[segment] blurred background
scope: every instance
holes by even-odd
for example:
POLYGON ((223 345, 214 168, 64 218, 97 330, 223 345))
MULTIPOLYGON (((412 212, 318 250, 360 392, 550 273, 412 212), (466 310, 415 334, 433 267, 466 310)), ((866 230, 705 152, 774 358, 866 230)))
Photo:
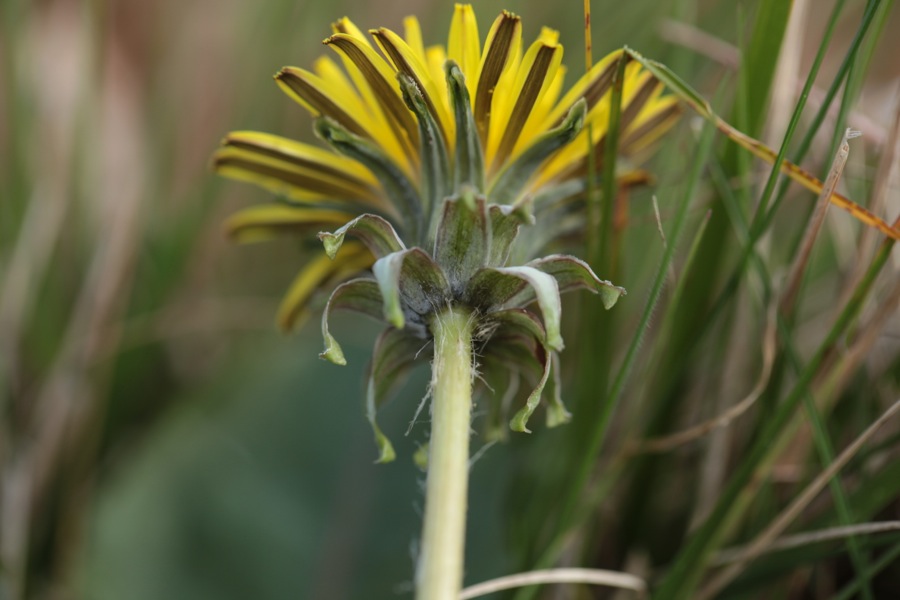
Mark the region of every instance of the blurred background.
MULTIPOLYGON (((383 25, 399 31, 403 15, 418 15, 427 43, 444 43, 453 5, 438 1, 162 0, 0 0, 0 599, 409 598, 421 510, 423 477, 411 457, 425 437, 425 425, 402 436, 424 390, 428 373, 419 373, 385 412, 383 427, 397 444, 398 461, 380 466, 363 410, 363 374, 378 327, 359 317, 342 318, 335 332, 349 354, 344 369, 316 359, 321 345, 316 316, 294 337, 277 333, 273 318, 281 295, 311 249, 296 239, 239 247, 225 240, 221 222, 237 208, 271 200, 265 191, 212 176, 208 157, 228 130, 255 129, 311 141, 310 118, 278 89, 270 77, 283 65, 307 66, 321 53, 332 22, 345 14, 364 29, 383 25)), ((670 66, 705 94, 730 108, 738 78, 739 51, 750 39, 759 4, 753 0, 596 0, 593 4, 594 59, 626 44, 670 66)), ((466 581, 472 583, 527 568, 545 532, 542 520, 554 503, 545 455, 570 433, 540 428, 534 436, 517 436, 486 451, 473 468, 466 581)), ((846 191, 858 202, 868 198, 878 161, 896 142, 890 130, 898 104, 900 15, 888 8, 846 115, 835 107, 806 162, 818 174, 830 161, 830 131, 841 118, 863 132, 845 174, 846 191)), ((652 188, 633 194, 617 279, 630 293, 615 309, 621 343, 609 339, 617 362, 635 328, 662 251, 649 197, 656 193, 665 227, 697 143, 691 115, 668 136, 650 168, 657 177, 652 188)), ((757 313, 745 306, 734 312, 731 354, 708 347, 685 369, 684 396, 693 399, 672 414, 683 426, 715 412, 710 396, 736 402, 757 380, 761 336, 757 313)), ((834 2, 794 0, 797 11, 773 85, 775 98, 756 133, 777 148, 834 2)), ((831 211, 827 249, 817 256, 797 330, 802 353, 820 337, 856 253, 859 226, 848 216, 831 211)), ((850 380, 865 399, 841 418, 857 433, 885 401, 897 398, 900 324, 894 310, 850 380)), ((583 71, 582 2, 477 1, 474 5, 483 34, 503 7, 521 15, 529 41, 544 25, 560 30, 570 74, 583 71)), ((866 2, 851 0, 841 18, 809 106, 815 111, 858 26, 866 2)), ((658 515, 663 543, 632 565, 665 563, 673 556, 690 512, 677 494, 658 515)), ((591 522, 600 537, 572 564, 619 565, 641 544, 629 538, 611 559, 598 523, 591 522)), ((610 446, 644 429, 644 413, 628 407, 617 414, 610 446)), ((716 193, 704 184, 690 212, 692 236, 716 193)), ((638 407, 650 385, 630 385, 621 406, 638 407)), ((895 172, 882 214, 893 220, 899 207, 895 172)), ((769 171, 750 161, 748 187, 760 186, 769 171)), ((574 381, 579 350, 574 342, 562 358, 574 381)), ((898 516, 895 491, 871 510, 898 516)), ((783 217, 794 229, 804 213, 789 202, 783 217)), ((569 339, 576 340, 576 298, 569 298, 569 339)), ((699 461, 696 447, 676 460, 682 467, 699 461)), ((546 597, 573 598, 588 591, 549 591, 546 597)), ((774 244, 774 273, 787 269, 774 244)), ((611 503, 601 503, 594 518, 608 517, 611 503)), ((853 437, 836 427, 838 447, 853 437)), ((638 359, 637 382, 650 362, 638 359)), ((898 274, 897 253, 887 270, 898 274)), ((714 152, 729 153, 723 138, 714 152)))

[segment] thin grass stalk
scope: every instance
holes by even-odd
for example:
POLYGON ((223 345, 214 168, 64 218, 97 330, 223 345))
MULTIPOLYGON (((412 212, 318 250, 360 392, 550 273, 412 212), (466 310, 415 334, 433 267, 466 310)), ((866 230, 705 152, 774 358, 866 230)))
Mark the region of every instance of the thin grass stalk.
POLYGON ((465 589, 460 596, 459 600, 469 600, 501 591, 527 586, 533 586, 553 584, 577 584, 603 586, 636 592, 638 597, 643 597, 647 587, 645 582, 636 576, 621 572, 597 569, 566 568, 537 571, 531 571, 502 577, 478 584, 465 589))
MULTIPOLYGON (((803 399, 805 412, 809 418, 814 441, 820 460, 825 467, 835 460, 835 451, 828 433, 827 427, 811 394, 806 394, 803 399)), ((861 595, 864 600, 873 600, 874 597, 868 575, 868 556, 861 548, 855 535, 851 534, 846 537, 846 544, 851 562, 856 573, 861 582, 861 595)), ((856 522, 856 518, 850 505, 844 485, 836 474, 828 483, 838 516, 841 525, 848 526, 856 522)))
MULTIPOLYGON (((796 374, 802 369, 792 344, 792 325, 789 318, 798 299, 802 277, 815 236, 823 222, 821 217, 810 221, 806 231, 804 250, 795 261, 780 303, 780 313, 777 318, 778 331, 782 341, 784 355, 796 374)), ((811 424, 816 445, 822 461, 827 464, 833 460, 833 454, 827 430, 811 397, 808 393, 803 399, 807 412, 811 413, 811 424)), ((841 149, 837 154, 817 206, 823 218, 829 204, 828 200, 842 170, 849 150, 845 138, 841 149)), ((853 520, 846 494, 839 481, 833 480, 831 484, 836 506, 843 523, 850 524, 853 520)), ((854 566, 858 573, 862 574, 866 572, 865 564, 866 560, 855 538, 851 537, 847 543, 854 566)), ((736 230, 744 243, 747 243, 747 226, 740 211, 732 207, 731 214, 736 230)), ((759 277, 767 287, 766 296, 772 295, 768 287, 770 281, 764 265, 755 251, 751 254, 754 265, 759 272, 759 277)), ((727 186, 722 188, 724 198, 730 197, 730 191, 727 186)), ((867 598, 871 597, 868 584, 863 589, 867 598)), ((722 187, 721 173, 713 179, 722 187)))
MULTIPOLYGON (((848 128, 844 134, 840 147, 836 153, 822 192, 815 206, 815 214, 809 221, 803 237, 803 244, 792 266, 787 285, 780 302, 779 330, 784 342, 784 354, 796 373, 802 369, 792 346, 793 315, 800 296, 800 290, 813 246, 822 226, 830 204, 829 200, 841 176, 849 154, 849 138, 858 136, 848 128)), ((809 418, 815 446, 824 466, 834 461, 834 450, 825 424, 811 394, 805 394, 803 400, 805 410, 809 418)), ((829 482, 840 522, 844 525, 853 524, 854 518, 844 488, 836 476, 829 482)), ((855 537, 851 535, 847 539, 847 545, 853 567, 861 577, 865 577, 867 558, 862 552, 855 537)), ((862 588, 863 600, 871 600, 873 596, 869 583, 866 579, 862 588)))
POLYGON ((825 470, 806 486, 798 496, 778 516, 763 532, 758 535, 748 548, 744 557, 721 572, 695 596, 699 600, 710 600, 739 574, 744 564, 752 560, 762 553, 792 521, 796 518, 862 447, 884 424, 900 410, 900 399, 892 405, 845 449, 837 458, 827 465, 825 470))
POLYGON ((807 364, 790 393, 766 422, 761 433, 736 471, 706 522, 695 533, 685 546, 658 589, 654 600, 670 600, 687 597, 696 585, 704 569, 709 555, 724 534, 727 525, 744 504, 736 502, 756 472, 758 467, 768 456, 772 447, 771 441, 777 438, 780 431, 786 425, 834 346, 857 316, 887 260, 894 245, 894 239, 885 239, 864 277, 825 338, 807 364))
MULTIPOLYGON (((588 260, 595 270, 615 279, 617 271, 614 258, 618 254, 613 248, 615 241, 613 220, 617 181, 615 176, 625 68, 628 61, 623 56, 618 62, 610 94, 610 110, 601 164, 603 168, 601 180, 602 194, 597 193, 596 150, 591 129, 588 134, 588 179, 590 227, 587 232, 588 246, 588 260)), ((582 417, 576 420, 572 447, 574 453, 578 453, 592 436, 596 422, 595 416, 607 400, 603 392, 608 389, 614 348, 604 341, 615 335, 615 318, 604 310, 598 310, 596 303, 588 299, 582 305, 589 335, 583 336, 581 370, 584 376, 579 382, 578 401, 573 410, 582 417)), ((572 490, 560 511, 560 523, 571 522, 580 495, 569 477, 564 484, 572 490)))
MULTIPOLYGON (((870 198, 870 204, 869 208, 873 211, 883 212, 893 175, 900 166, 900 124, 900 81, 897 81, 893 95, 895 102, 891 126, 888 131, 877 168, 870 198)), ((870 248, 874 247, 873 240, 875 233, 871 228, 863 228, 860 235, 856 265, 859 266, 861 260, 871 252, 870 248)))
POLYGON ((5 251, 13 239, 17 236, 26 207, 24 202, 30 182, 28 182, 27 154, 33 130, 33 120, 28 95, 23 93, 24 61, 18 60, 19 54, 16 49, 25 47, 23 40, 29 31, 24 25, 29 24, 30 18, 29 11, 33 5, 26 0, 9 0, 0 4, 0 58, 3 62, 0 72, 4 78, 2 83, 6 97, 4 101, 6 138, 7 147, 3 149, 6 162, 5 169, 0 171, 4 201, 0 203, 0 249, 5 251))
POLYGON ((863 39, 857 56, 849 70, 833 131, 829 155, 833 155, 841 143, 843 132, 848 126, 849 115, 858 99, 876 48, 883 32, 894 0, 883 0, 873 11, 873 23, 870 34, 863 39))
MULTIPOLYGON (((627 384, 639 351, 643 337, 647 330, 666 281, 669 267, 674 257, 681 233, 687 220, 689 205, 694 196, 708 156, 711 151, 715 128, 707 123, 701 136, 697 154, 685 191, 678 204, 668 244, 659 265, 639 322, 613 384, 603 404, 588 444, 582 452, 572 483, 568 489, 562 505, 568 508, 553 538, 537 562, 535 568, 546 568, 556 562, 568 533, 581 522, 580 511, 576 510, 580 495, 588 481, 597 456, 606 437, 612 417, 627 384)), ((517 600, 526 600, 534 597, 535 591, 527 589, 516 594, 517 600)))
MULTIPOLYGON (((847 0, 838 0, 833 9, 820 45, 791 117, 775 162, 772 167, 748 232, 749 241, 736 268, 718 297, 713 303, 708 322, 712 321, 718 313, 736 291, 756 243, 771 224, 772 219, 786 191, 789 181, 785 180, 771 208, 767 210, 769 201, 772 196, 787 150, 793 137, 822 62, 829 46, 840 15, 847 0)), ((794 163, 799 165, 808 150, 808 146, 822 122, 818 119, 810 128, 800 147, 805 149, 794 156, 794 163)), ((819 112, 823 120, 833 96, 832 90, 836 90, 842 80, 840 73, 834 81, 819 112)), ((864 19, 859 29, 868 28, 868 22, 864 19)), ((852 46, 848 54, 855 50, 852 46)))
POLYGON ((592 46, 591 9, 590 0, 584 0, 583 4, 584 20, 585 59, 585 72, 587 73, 591 68, 593 64, 592 55, 592 46))
POLYGON ((790 318, 796 308, 800 293, 800 289, 816 239, 824 222, 830 204, 829 200, 841 177, 849 154, 849 145, 848 140, 860 134, 847 129, 844 134, 842 144, 835 155, 821 194, 814 206, 814 213, 810 218, 805 220, 807 226, 801 234, 802 238, 802 245, 799 250, 791 253, 795 258, 790 270, 780 304, 780 311, 786 318, 790 318))
POLYGON ((838 18, 847 0, 838 0, 833 10, 818 50, 795 108, 790 120, 775 162, 771 170, 755 213, 750 228, 752 240, 758 237, 764 230, 759 229, 764 224, 769 202, 775 189, 782 163, 786 157, 788 147, 793 138, 796 129, 823 60, 836 26, 838 18))
POLYGON ((613 266, 613 219, 617 187, 616 168, 618 153, 622 95, 624 82, 624 74, 627 61, 624 57, 619 60, 610 96, 610 113, 606 135, 602 163, 603 168, 602 179, 603 188, 600 239, 596 250, 597 254, 591 257, 591 262, 612 276, 616 275, 611 270, 613 266))
MULTIPOLYGON (((766 553, 778 552, 815 544, 819 544, 835 540, 839 540, 858 535, 872 536, 883 533, 900 531, 900 521, 878 521, 805 532, 782 537, 771 543, 767 548, 766 553)), ((717 554, 712 564, 716 566, 723 566, 747 557, 748 546, 741 546, 726 549, 717 554)), ((861 458, 865 453, 860 451, 855 458, 861 458)))
POLYGON ((432 368, 432 421, 426 484, 425 514, 419 560, 416 576, 416 600, 457 600, 462 587, 465 540, 470 428, 472 403, 473 359, 472 349, 473 321, 469 313, 451 308, 437 315, 432 324, 435 341, 435 353, 432 368))
MULTIPOLYGON (((669 339, 672 333, 674 316, 681 305, 682 298, 685 293, 690 274, 693 267, 712 216, 711 208, 706 213, 695 234, 680 273, 677 277, 675 286, 667 303, 665 311, 661 320, 661 329, 658 335, 658 339, 669 339)), ((661 358, 663 344, 655 344, 651 358, 647 361, 651 372, 655 372, 659 365, 661 358)))
MULTIPOLYGON (((597 422, 595 416, 607 402, 604 392, 609 386, 614 347, 604 341, 615 336, 615 318, 604 310, 599 310, 596 304, 588 299, 589 304, 582 304, 590 335, 584 336, 584 351, 581 372, 585 375, 580 382, 578 403, 574 410, 583 417, 576 421, 575 448, 583 448, 592 435, 597 422)), ((615 174, 625 68, 627 61, 624 57, 619 60, 610 94, 610 111, 602 160, 603 170, 601 180, 602 194, 593 193, 594 214, 599 218, 593 224, 596 228, 588 231, 589 247, 588 260, 595 270, 615 279, 614 244, 613 216, 617 182, 615 174)), ((577 510, 578 492, 574 491, 568 495, 560 513, 563 522, 571 519, 571 513, 577 510)), ((596 179, 596 159, 593 138, 589 137, 588 142, 591 146, 588 161, 588 176, 593 186, 596 179)), ((567 486, 573 486, 577 484, 567 482, 567 486)))
MULTIPOLYGON (((846 127, 851 109, 858 97, 870 63, 875 48, 885 25, 893 0, 889 0, 881 4, 873 13, 874 27, 875 31, 865 39, 866 43, 864 49, 860 51, 860 55, 849 67, 837 116, 829 155, 833 155, 837 150, 846 127)), ((815 206, 811 204, 807 209, 804 215, 804 220, 810 219, 815 206)), ((791 245, 792 253, 800 245, 801 241, 798 235, 791 245)), ((872 210, 875 205, 868 207, 872 210)))
POLYGON ((900 543, 892 548, 881 556, 878 560, 871 564, 869 568, 866 572, 866 579, 862 580, 856 580, 847 585, 837 594, 831 600, 850 600, 858 594, 863 581, 868 581, 890 566, 895 564, 900 557, 900 543))
MULTIPOLYGON (((623 57, 619 62, 610 94, 610 112, 603 156, 602 195, 596 194, 596 153, 591 129, 588 136, 588 201, 590 226, 587 232, 588 244, 588 261, 595 271, 615 279, 615 269, 613 261, 613 217, 615 196, 617 188, 615 169, 625 65, 627 61, 623 57)), ((584 416, 593 414, 598 404, 605 400, 599 392, 608 388, 612 348, 602 340, 613 335, 614 320, 603 310, 598 310, 595 303, 583 304, 589 330, 596 334, 584 336, 582 371, 588 376, 580 382, 579 399, 576 411, 584 416)), ((575 438, 580 445, 592 429, 593 418, 579 419, 575 438)), ((561 514, 565 515, 573 506, 565 505, 561 514)))
MULTIPOLYGON (((831 84, 824 97, 819 110, 814 117, 805 135, 802 139, 793 157, 793 162, 798 165, 805 157, 811 147, 814 137, 818 132, 828 113, 832 101, 844 82, 851 65, 855 62, 857 52, 876 15, 876 9, 882 0, 869 0, 859 27, 849 48, 831 84)), ((774 201, 760 224, 760 233, 766 231, 771 224, 777 211, 786 195, 790 181, 784 180, 779 188, 774 201)), ((825 36, 819 50, 820 54, 827 49, 830 36, 825 36)), ((841 0, 834 8, 842 6, 845 0, 841 0)))

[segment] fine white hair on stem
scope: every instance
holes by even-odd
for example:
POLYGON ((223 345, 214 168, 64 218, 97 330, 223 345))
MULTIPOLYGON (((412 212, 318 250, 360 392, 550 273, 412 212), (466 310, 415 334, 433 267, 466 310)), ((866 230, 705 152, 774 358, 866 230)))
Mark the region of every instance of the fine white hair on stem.
POLYGON ((636 591, 642 598, 646 591, 646 583, 640 578, 630 574, 614 571, 594 569, 574 568, 562 568, 558 569, 539 570, 509 575, 471 586, 463 590, 458 600, 468 600, 496 592, 525 586, 561 583, 594 585, 612 587, 636 591))
POLYGON ((421 354, 428 346, 433 344, 433 340, 432 339, 428 339, 422 347, 417 351, 415 355, 415 359, 418 359, 421 354))
POLYGON ((485 455, 487 451, 497 443, 497 439, 484 444, 473 454, 469 460, 469 466, 470 472, 475 464, 485 455))
POLYGON ((427 386, 426 392, 420 401, 405 433, 406 437, 410 434, 413 428, 418 421, 418 418, 427 402, 432 397, 433 389, 433 382, 427 386))

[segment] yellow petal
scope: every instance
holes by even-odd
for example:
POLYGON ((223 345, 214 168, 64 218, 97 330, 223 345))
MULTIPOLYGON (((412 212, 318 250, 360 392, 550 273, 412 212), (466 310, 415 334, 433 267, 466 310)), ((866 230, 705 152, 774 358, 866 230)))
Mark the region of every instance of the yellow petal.
POLYGON ((447 51, 448 58, 458 64, 466 78, 467 86, 471 98, 475 95, 481 59, 480 38, 476 18, 471 5, 467 4, 456 4, 453 18, 451 22, 448 40, 447 51))
POLYGON ((390 207, 374 188, 362 186, 350 178, 342 176, 339 168, 327 162, 317 163, 306 163, 286 160, 276 154, 269 154, 256 148, 249 148, 231 144, 221 148, 213 155, 213 167, 216 172, 224 176, 258 185, 272 192, 303 202, 333 201, 373 206, 381 210, 389 210, 390 207))
POLYGON ((534 140, 548 130, 541 126, 550 111, 555 107, 561 91, 567 69, 564 65, 560 65, 552 81, 546 91, 536 103, 520 135, 510 160, 514 160, 524 150, 530 146, 534 140))
POLYGON ((359 120, 360 113, 364 113, 365 109, 354 91, 339 88, 330 84, 320 77, 306 70, 293 67, 284 67, 275 77, 277 84, 286 94, 306 108, 314 116, 326 116, 334 120, 348 130, 359 136, 371 137, 359 120))
POLYGON ((634 156, 644 151, 652 145, 676 123, 680 115, 681 110, 676 98, 672 96, 667 96, 647 105, 635 122, 622 140, 621 151, 625 156, 634 156))
POLYGON ((521 47, 521 21, 517 15, 504 11, 495 21, 488 35, 478 72, 476 91, 473 100, 473 112, 481 140, 486 146, 490 124, 494 93, 502 79, 514 78, 514 73, 521 47))
POLYGON ((406 16, 403 21, 405 38, 407 43, 413 52, 422 63, 426 63, 426 55, 420 25, 418 19, 413 16, 406 16))
POLYGON ((371 49, 374 49, 365 34, 347 17, 343 17, 336 22, 332 24, 332 29, 335 34, 345 34, 359 41, 371 49))
POLYGON ((448 89, 444 67, 447 61, 447 57, 446 52, 442 46, 437 45, 426 48, 426 64, 436 85, 438 92, 443 97, 448 97, 448 89))
MULTIPOLYGON (((593 135, 590 144, 594 146, 595 157, 599 164, 602 158, 609 121, 612 73, 604 84, 605 75, 602 73, 595 73, 588 86, 581 86, 583 91, 593 94, 594 106, 588 115, 583 133, 561 150, 542 167, 534 186, 539 187, 552 180, 572 176, 586 169, 586 160, 588 153, 588 134, 593 135), (595 96, 602 92, 601 97, 595 96)), ((641 94, 642 86, 650 81, 650 74, 642 69, 637 62, 629 62, 625 68, 622 95, 622 110, 620 123, 633 118, 628 107, 642 105, 646 98, 641 94)), ((613 62, 610 67, 614 73, 618 63, 613 62)), ((595 68, 606 62, 609 56, 603 59, 595 68)))
POLYGON ((623 103, 620 124, 621 131, 626 132, 633 124, 640 114, 654 98, 659 96, 663 89, 663 84, 656 79, 648 72, 644 71, 634 78, 632 85, 632 92, 626 99, 623 94, 623 103))
POLYGON ((225 223, 225 230, 228 236, 240 243, 251 243, 269 240, 280 234, 288 234, 314 232, 341 226, 354 218, 355 214, 347 211, 293 206, 275 203, 249 207, 231 215, 225 223))
POLYGON ((451 149, 455 140, 455 124, 450 117, 449 106, 449 100, 441 95, 427 68, 416 56, 403 39, 393 32, 385 28, 370 31, 378 45, 394 66, 397 71, 403 72, 412 78, 422 92, 429 110, 435 117, 440 126, 445 140, 451 149))
POLYGON ((305 167, 323 174, 351 182, 355 185, 365 188, 378 186, 378 181, 366 168, 356 161, 333 153, 321 148, 272 134, 254 131, 236 131, 228 134, 221 143, 225 146, 244 149, 296 164, 298 166, 305 167))
POLYGON ((390 135, 379 141, 397 164, 404 168, 407 175, 414 178, 418 171, 418 130, 413 116, 401 99, 395 74, 386 61, 373 50, 366 40, 361 40, 352 35, 338 33, 323 42, 339 55, 356 86, 360 91, 366 104, 374 109, 375 116, 390 129, 390 135))
POLYGON ((282 330, 288 331, 296 327, 303 316, 310 297, 320 288, 350 277, 371 266, 375 257, 359 242, 347 242, 332 261, 324 252, 308 263, 301 271, 292 283, 278 310, 277 321, 282 330))
POLYGON ((503 89, 502 95, 495 93, 493 113, 488 142, 487 159, 491 170, 495 172, 509 159, 523 129, 535 105, 546 92, 554 78, 562 60, 563 48, 558 43, 558 33, 545 28, 535 43, 529 48, 517 70, 515 82, 508 88, 503 89))
POLYGON ((544 120, 541 128, 548 129, 554 127, 562 120, 574 104, 581 98, 585 98, 589 112, 606 96, 610 88, 618 65, 618 61, 622 55, 622 51, 618 50, 607 55, 597 63, 583 76, 579 79, 544 120))

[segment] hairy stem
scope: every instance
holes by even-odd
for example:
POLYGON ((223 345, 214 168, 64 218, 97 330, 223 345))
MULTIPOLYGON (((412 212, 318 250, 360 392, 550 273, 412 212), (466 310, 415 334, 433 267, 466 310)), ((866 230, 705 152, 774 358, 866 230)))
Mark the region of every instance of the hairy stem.
POLYGON ((432 374, 432 424, 429 453, 424 523, 421 548, 416 579, 416 600, 457 600, 462 586, 466 515, 473 365, 472 360, 472 318, 468 313, 451 308, 437 315, 432 324, 435 347, 435 355, 432 374))

